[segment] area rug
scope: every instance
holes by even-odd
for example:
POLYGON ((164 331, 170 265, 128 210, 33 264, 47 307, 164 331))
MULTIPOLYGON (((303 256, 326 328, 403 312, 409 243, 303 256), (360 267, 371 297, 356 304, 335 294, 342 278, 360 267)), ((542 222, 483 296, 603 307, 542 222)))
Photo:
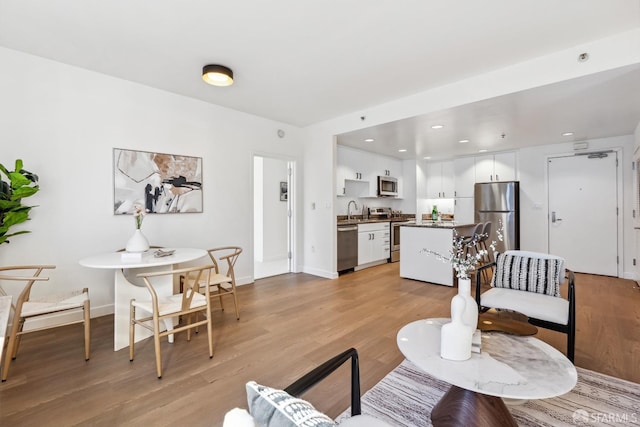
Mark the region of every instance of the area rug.
MULTIPOLYGON (((519 405, 507 405, 519 426, 623 426, 640 425, 640 385, 634 383, 577 367, 578 381, 576 386, 570 393, 554 398, 528 401, 519 405)), ((451 386, 426 374, 410 362, 405 360, 371 389, 362 396, 362 413, 381 419, 393 426, 404 427, 414 427, 431 426, 430 411, 451 386)), ((349 416, 349 409, 337 418, 337 422, 349 416)))

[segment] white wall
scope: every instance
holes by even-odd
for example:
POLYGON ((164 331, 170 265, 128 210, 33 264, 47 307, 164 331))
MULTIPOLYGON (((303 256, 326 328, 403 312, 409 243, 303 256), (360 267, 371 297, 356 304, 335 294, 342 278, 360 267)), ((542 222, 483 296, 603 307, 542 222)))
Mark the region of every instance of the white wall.
POLYGON ((335 216, 338 211, 334 206, 336 151, 335 136, 342 133, 427 113, 561 81, 640 62, 640 30, 634 30, 554 53, 461 81, 429 90, 404 98, 332 119, 306 128, 305 147, 304 193, 313 198, 316 208, 315 212, 310 210, 310 203, 305 204, 305 248, 304 271, 328 277, 336 277, 336 245, 335 216), (588 51, 591 59, 583 64, 576 61, 577 54, 588 51), (360 116, 365 116, 367 120, 361 121, 360 116))
MULTIPOLYGON (((203 157, 203 181, 204 212, 200 214, 149 215, 144 219, 143 231, 153 244, 177 247, 208 247, 237 244, 246 250, 237 263, 237 277, 241 284, 253 281, 253 234, 252 156, 256 153, 281 155, 299 160, 298 166, 302 166, 302 131, 283 124, 70 66, 9 50, 0 47, 0 124, 2 143, 0 163, 12 165, 16 158, 23 158, 26 169, 39 174, 41 191, 27 201, 38 206, 32 210, 32 220, 23 225, 33 233, 13 238, 11 243, 0 246, 0 261, 2 265, 34 263, 50 263, 59 266, 52 277, 58 287, 80 288, 89 286, 94 316, 113 311, 113 272, 79 267, 78 260, 86 256, 115 250, 123 246, 134 230, 133 217, 113 215, 112 151, 114 147, 203 157), (279 127, 288 135, 283 139, 276 137, 279 127)), ((206 86, 205 90, 225 90, 206 86)), ((302 248, 301 236, 297 246, 302 248)))

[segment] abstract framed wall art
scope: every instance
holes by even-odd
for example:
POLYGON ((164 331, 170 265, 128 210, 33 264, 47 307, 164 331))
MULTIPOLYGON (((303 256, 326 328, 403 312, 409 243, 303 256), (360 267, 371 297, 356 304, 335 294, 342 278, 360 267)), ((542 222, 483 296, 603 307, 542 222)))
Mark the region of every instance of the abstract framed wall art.
POLYGON ((135 204, 143 206, 148 213, 173 213, 202 212, 203 208, 202 187, 202 158, 171 154, 130 150, 114 148, 114 214, 133 214, 135 204))

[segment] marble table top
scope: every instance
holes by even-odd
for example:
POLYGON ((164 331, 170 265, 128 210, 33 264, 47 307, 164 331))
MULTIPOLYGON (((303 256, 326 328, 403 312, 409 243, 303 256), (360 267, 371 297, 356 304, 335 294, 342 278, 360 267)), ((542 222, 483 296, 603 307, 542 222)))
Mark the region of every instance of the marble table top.
POLYGON ((577 372, 573 364, 561 353, 547 344, 533 337, 524 337, 492 332, 482 332, 482 349, 480 354, 472 353, 471 359, 464 361, 451 361, 440 358, 440 331, 442 325, 448 323, 451 319, 423 319, 406 325, 397 333, 397 345, 405 357, 425 372, 439 379, 461 388, 488 395, 513 399, 540 399, 553 397, 567 393, 574 387, 577 381, 577 372))

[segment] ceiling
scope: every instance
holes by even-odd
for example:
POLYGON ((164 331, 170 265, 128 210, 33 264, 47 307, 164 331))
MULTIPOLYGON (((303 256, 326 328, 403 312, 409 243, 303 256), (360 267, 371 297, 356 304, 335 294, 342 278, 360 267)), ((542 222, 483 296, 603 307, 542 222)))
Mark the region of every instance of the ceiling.
POLYGON ((339 135, 337 143, 402 159, 436 159, 475 154, 484 150, 492 152, 530 146, 582 141, 600 138, 633 134, 640 121, 640 64, 637 64, 473 103, 420 116, 384 124, 339 135), (431 129, 432 125, 443 125, 441 129, 431 129), (371 143, 364 140, 370 138, 375 140, 371 143), (570 131, 573 135, 562 136, 570 131))
MULTIPOLYGON (((423 0, 334 0, 312 1, 288 0, 192 0, 181 2, 173 0, 30 0, 26 1, 0 0, 0 46, 9 48, 300 127, 355 112, 419 92, 640 27, 640 0, 463 0, 449 1, 423 0), (203 65, 220 63, 234 69, 235 85, 224 88, 209 86, 200 79, 203 65)), ((423 133, 423 125, 437 119, 457 124, 443 129, 454 139, 467 134, 474 144, 489 145, 496 132, 506 134, 504 141, 542 140, 538 129, 555 117, 554 125, 575 125, 573 129, 589 136, 596 135, 597 125, 581 131, 568 117, 564 123, 551 114, 545 118, 539 110, 558 103, 563 109, 583 107, 583 100, 560 102, 555 91, 541 89, 545 95, 524 93, 404 121, 377 127, 374 133, 397 155, 396 145, 423 140, 429 143, 414 142, 413 155, 429 155, 437 145, 432 137, 423 133)), ((344 143, 354 144, 363 134, 344 135, 344 143)), ((607 85, 597 81, 577 84, 607 85)))

